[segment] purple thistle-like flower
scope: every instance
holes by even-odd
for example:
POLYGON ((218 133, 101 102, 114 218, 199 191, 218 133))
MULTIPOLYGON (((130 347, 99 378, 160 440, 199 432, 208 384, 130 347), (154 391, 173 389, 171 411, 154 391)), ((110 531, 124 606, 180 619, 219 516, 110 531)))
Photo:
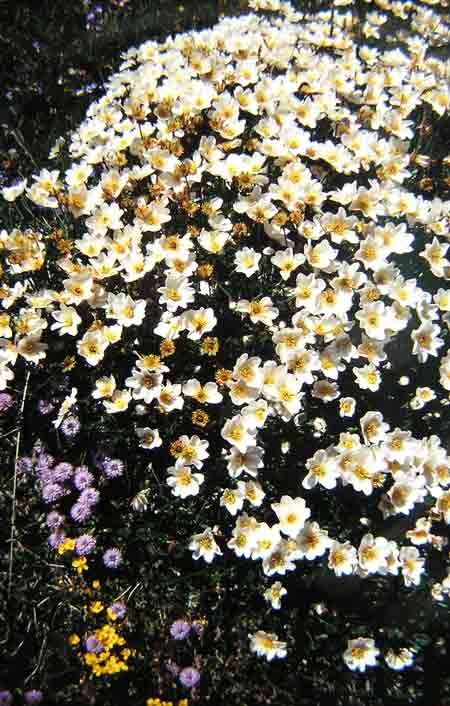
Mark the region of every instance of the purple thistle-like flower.
POLYGON ((109 568, 115 569, 119 567, 122 563, 122 554, 119 548, 110 548, 105 551, 103 555, 103 561, 105 566, 109 568))
POLYGON ((118 619, 120 620, 124 618, 126 614, 126 608, 125 604, 121 601, 117 601, 110 606, 111 611, 115 614, 118 619))
POLYGON ((124 463, 119 459, 113 459, 106 457, 103 462, 102 469, 105 474, 108 478, 114 478, 122 475, 124 470, 124 463))
POLYGON ((68 438, 72 438, 76 436, 79 432, 81 428, 80 422, 78 418, 70 414, 61 424, 60 429, 63 434, 68 438))
POLYGON ((200 679, 200 674, 196 668, 192 667, 186 667, 180 672, 179 677, 180 683, 187 688, 191 688, 195 686, 199 683, 200 679))
POLYGON ((62 486, 57 483, 48 483, 42 486, 42 497, 45 503, 51 503, 55 502, 64 496, 68 494, 68 491, 62 486))
POLYGON ((49 529, 53 530, 58 528, 62 526, 64 522, 64 517, 59 512, 53 511, 47 514, 46 520, 46 524, 49 529))
POLYGON ((70 515, 72 519, 76 522, 81 523, 85 521, 90 518, 93 513, 93 508, 91 504, 78 501, 72 507, 70 511, 70 515))
POLYGON ((98 654, 103 651, 103 645, 101 641, 97 639, 94 635, 90 635, 85 641, 85 647, 87 651, 91 653, 98 654))
POLYGON ((0 706, 10 706, 11 703, 12 705, 13 698, 11 692, 7 690, 3 690, 1 691, 0 692, 0 706))
POLYGON ((63 483, 63 482, 67 481, 72 477, 73 473, 73 468, 72 464, 65 462, 61 462, 54 467, 53 472, 53 479, 57 482, 63 483))
POLYGON ((42 415, 47 415, 51 413, 55 409, 54 405, 51 401, 42 399, 40 399, 37 404, 37 408, 38 412, 42 415))
POLYGON ((78 501, 79 503, 84 504, 95 505, 99 501, 100 495, 99 491, 92 487, 88 487, 81 491, 78 501))
POLYGON ((26 473, 28 474, 32 472, 33 468, 33 460, 29 457, 27 456, 23 456, 18 459, 17 464, 17 468, 20 473, 26 473))
POLYGON ((49 535, 48 541, 50 545, 53 549, 57 549, 60 544, 66 539, 66 534, 63 530, 58 528, 53 532, 49 535))
POLYGON ((90 486, 94 479, 93 474, 88 470, 87 466, 80 466, 75 469, 74 477, 73 481, 76 488, 81 491, 90 486))
POLYGON ((84 534, 77 538, 75 548, 75 550, 78 556, 84 556, 90 554, 95 549, 96 545, 96 541, 95 537, 89 534, 84 534))
POLYGON ((41 703, 43 698, 43 693, 39 690, 31 690, 24 693, 24 699, 26 704, 30 706, 36 705, 41 703))
POLYGON ((170 633, 172 637, 176 640, 182 640, 186 639, 190 632, 191 628, 190 624, 183 620, 177 620, 172 623, 170 629, 170 633))
POLYGON ((1 392, 0 395, 0 413, 6 412, 13 404, 14 403, 14 399, 10 393, 6 392, 1 392))
POLYGON ((167 670, 173 677, 177 677, 179 675, 181 668, 175 663, 171 661, 168 661, 165 666, 167 670))
POLYGON ((36 471, 39 473, 43 472, 47 472, 53 467, 55 459, 52 455, 45 453, 41 453, 37 456, 36 463, 36 471))

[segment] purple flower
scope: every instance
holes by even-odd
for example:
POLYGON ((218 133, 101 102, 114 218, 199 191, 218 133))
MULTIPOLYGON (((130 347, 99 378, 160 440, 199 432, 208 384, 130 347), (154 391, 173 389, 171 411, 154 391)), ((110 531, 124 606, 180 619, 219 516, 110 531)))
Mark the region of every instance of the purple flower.
POLYGON ((48 539, 49 544, 52 548, 57 549, 60 544, 66 539, 66 533, 61 529, 56 529, 55 531, 51 533, 48 539))
POLYGON ((81 428, 81 425, 78 418, 70 414, 61 424, 60 429, 63 434, 68 438, 72 438, 76 436, 79 432, 81 428))
POLYGON ((89 554, 95 549, 96 543, 96 538, 89 534, 84 534, 77 538, 76 543, 75 549, 78 556, 84 556, 89 554))
POLYGON ((80 466, 75 469, 74 481, 73 481, 75 486, 78 490, 82 490, 90 486, 94 479, 93 474, 89 472, 87 466, 80 466))
POLYGON ((81 523, 85 521, 90 518, 93 512, 92 505, 88 503, 85 503, 78 501, 72 507, 70 511, 70 515, 73 520, 77 522, 81 523))
POLYGON ((13 698, 11 692, 6 690, 2 690, 4 691, 0 691, 0 706, 9 706, 12 702, 13 698))
POLYGON ((53 456, 44 452, 39 454, 36 461, 36 471, 39 473, 44 472, 48 472, 53 466, 55 460, 53 456))
POLYGON ((46 524, 49 529, 53 530, 59 528, 63 525, 64 521, 64 517, 59 513, 54 510, 47 515, 46 520, 46 524))
POLYGON ((122 563, 122 555, 120 549, 116 548, 110 548, 105 551, 103 555, 103 561, 105 566, 109 568, 115 569, 119 567, 122 563))
POLYGON ((47 415, 51 413, 54 409, 55 408, 52 402, 48 400, 40 399, 37 404, 37 408, 39 413, 42 415, 47 415))
POLYGON ((196 668, 192 667, 186 667, 180 672, 179 677, 180 683, 187 688, 191 688, 195 686, 199 683, 200 679, 200 674, 196 668))
POLYGON ((165 664, 167 670, 173 677, 177 677, 179 675, 180 671, 180 667, 175 663, 171 661, 170 661, 165 664))
POLYGON ((67 495, 67 490, 62 486, 56 483, 48 483, 42 487, 42 497, 45 503, 51 503, 55 502, 65 495, 67 495))
POLYGON ((108 478, 112 478, 120 476, 123 474, 124 467, 124 463, 119 459, 112 459, 107 457, 103 460, 102 469, 105 474, 108 478))
POLYGON ((61 483, 67 481, 72 477, 73 473, 73 468, 72 464, 65 462, 61 462, 54 467, 53 472, 53 479, 57 482, 61 483))
POLYGON ((1 392, 0 395, 0 412, 5 412, 13 405, 14 401, 12 395, 6 392, 1 392))
POLYGON ((96 654, 100 654, 103 650, 103 646, 102 642, 97 639, 94 635, 90 635, 85 641, 85 647, 87 651, 96 654))
POLYGON ((43 698, 43 694, 42 691, 38 690, 31 690, 24 693, 24 697, 25 703, 31 706, 33 705, 40 704, 43 698))
POLYGON ((25 456, 18 458, 17 464, 17 468, 19 472, 24 473, 31 473, 33 469, 33 461, 30 457, 26 456, 25 456))
POLYGON ((99 491, 92 487, 89 487, 82 490, 78 499, 78 503, 84 504, 95 505, 99 500, 100 496, 99 491))
POLYGON ((121 601, 117 601, 110 606, 111 611, 115 614, 117 618, 121 620, 125 617, 126 613, 126 608, 125 604, 121 601))
POLYGON ((186 639, 189 634, 191 628, 190 624, 183 620, 178 620, 173 622, 170 629, 170 633, 172 637, 176 640, 182 640, 186 639))

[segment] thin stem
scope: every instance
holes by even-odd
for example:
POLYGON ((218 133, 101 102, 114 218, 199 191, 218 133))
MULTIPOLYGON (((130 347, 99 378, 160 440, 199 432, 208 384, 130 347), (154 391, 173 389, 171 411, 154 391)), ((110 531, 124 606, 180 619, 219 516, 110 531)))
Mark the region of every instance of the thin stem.
POLYGON ((12 505, 11 514, 11 526, 10 539, 9 558, 8 581, 8 588, 7 595, 9 600, 11 594, 13 571, 14 551, 15 533, 16 511, 17 474, 18 468, 18 462, 22 424, 22 419, 28 385, 30 376, 30 372, 28 370, 26 378, 19 415, 20 426, 17 431, 14 468, 12 505))

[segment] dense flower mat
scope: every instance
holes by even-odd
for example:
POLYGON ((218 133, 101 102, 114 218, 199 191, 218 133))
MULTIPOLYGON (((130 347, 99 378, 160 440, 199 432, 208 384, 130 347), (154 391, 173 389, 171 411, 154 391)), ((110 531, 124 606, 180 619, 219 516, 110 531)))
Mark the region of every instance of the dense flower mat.
MULTIPOLYGON (((450 518, 450 474, 447 409, 450 387, 449 199, 445 199, 450 162, 437 142, 450 110, 449 61, 435 58, 429 50, 449 39, 448 17, 427 5, 381 1, 371 4, 361 25, 347 2, 335 2, 335 8, 310 17, 277 0, 251 0, 250 8, 262 12, 224 20, 211 30, 184 34, 130 49, 81 125, 51 152, 52 166, 2 190, 19 225, 1 230, 0 402, 14 473, 13 517, 18 510, 16 492, 34 491, 36 519, 45 507, 52 581, 81 600, 67 619, 65 658, 72 666, 71 678, 88 686, 124 673, 143 703, 162 703, 134 673, 152 668, 146 648, 135 636, 142 616, 132 602, 148 589, 144 563, 158 560, 163 592, 169 569, 182 578, 199 567, 225 588, 237 565, 253 564, 252 590, 261 597, 245 648, 270 661, 295 651, 295 638, 281 616, 318 576, 369 587, 368 603, 391 585, 404 598, 414 592, 443 609, 450 589, 446 533, 450 518), (398 21, 393 48, 382 42, 385 22, 398 21), (431 172, 439 163, 440 196, 433 195, 431 172)), ((421 642, 403 643, 397 626, 384 628, 370 620, 337 633, 331 662, 340 674, 384 664, 391 670, 415 669, 421 642)), ((170 659, 158 684, 176 703, 209 698, 201 673, 211 615, 197 613, 188 601, 173 612, 170 641, 190 645, 187 661, 170 659)), ((7 566, 11 595, 20 537, 13 524, 7 566)), ((44 685, 52 664, 38 663, 31 680, 44 685)), ((11 703, 14 684, 7 682, 0 703, 11 703)), ((328 608, 318 600, 313 610, 318 619, 328 608)), ((36 690, 26 699, 37 704, 43 695, 36 690)))

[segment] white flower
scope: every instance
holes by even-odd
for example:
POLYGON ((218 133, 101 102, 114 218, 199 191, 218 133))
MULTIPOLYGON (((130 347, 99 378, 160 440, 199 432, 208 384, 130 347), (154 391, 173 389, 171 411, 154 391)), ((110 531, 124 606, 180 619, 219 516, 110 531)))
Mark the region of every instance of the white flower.
POLYGON ((77 388, 72 388, 70 395, 66 396, 66 397, 62 403, 60 408, 58 412, 57 419, 52 422, 54 427, 57 429, 61 424, 64 418, 67 414, 73 405, 75 405, 77 401, 77 388))
POLYGON ((14 201, 24 192, 27 185, 27 181, 26 179, 20 180, 13 184, 9 187, 4 187, 1 192, 4 199, 10 202, 14 201))
POLYGON ((299 497, 293 498, 284 494, 281 498, 280 502, 272 504, 271 506, 278 518, 280 530, 287 535, 294 538, 304 526, 306 520, 311 516, 311 510, 307 507, 304 499, 299 497))
POLYGON ((123 293, 117 294, 109 293, 106 306, 105 304, 106 314, 108 317, 115 318, 118 324, 123 326, 140 325, 143 321, 145 316, 146 300, 134 300, 129 296, 123 293))
POLYGON ((274 305, 270 297, 263 297, 262 299, 250 301, 246 300, 241 300, 236 303, 236 311, 248 314, 252 323, 256 323, 261 322, 267 326, 271 326, 274 320, 278 317, 279 311, 274 305))
POLYGON ((46 357, 46 350, 48 349, 48 345, 42 342, 39 334, 26 336, 20 339, 17 345, 17 352, 26 360, 35 364, 46 357))
POLYGON ((157 399, 160 407, 165 413, 170 412, 176 409, 182 409, 184 405, 184 400, 181 394, 182 387, 181 384, 173 384, 170 382, 166 382, 166 384, 161 387, 157 399))
POLYGON ((66 334, 73 336, 76 336, 78 332, 78 326, 81 322, 81 318, 78 314, 75 308, 62 304, 60 310, 52 312, 52 315, 56 322, 50 326, 50 330, 58 330, 59 336, 66 334))
POLYGON ((190 542, 189 547, 193 554, 193 558, 196 560, 202 557, 207 563, 211 563, 216 555, 220 555, 223 553, 215 541, 213 533, 211 529, 207 528, 204 532, 193 535, 190 542))
POLYGON ((201 308, 197 310, 189 310, 184 313, 182 321, 183 321, 183 325, 188 331, 188 338, 192 340, 199 340, 203 334, 212 330, 218 322, 214 314, 213 309, 209 308, 201 308))
POLYGON ((83 357, 89 365, 94 366, 98 364, 103 359, 105 351, 109 344, 105 338, 102 331, 98 330, 88 331, 77 343, 77 348, 79 355, 83 357))
POLYGON ((183 395, 195 398, 200 404, 206 403, 209 404, 219 404, 223 399, 223 395, 218 390, 217 383, 209 382, 202 386, 198 380, 194 378, 187 381, 183 386, 183 395))
POLYGON ((305 256, 299 253, 294 254, 292 246, 291 247, 282 251, 282 250, 277 251, 276 254, 271 257, 271 261, 280 271, 281 278, 285 281, 287 281, 294 270, 295 271, 305 260, 305 256))
POLYGON ((268 633, 261 630, 249 635, 250 641, 250 650, 260 656, 264 656, 269 661, 275 658, 282 658, 286 657, 287 651, 286 649, 287 643, 280 641, 275 633, 268 633))
POLYGON ((95 399, 110 398, 116 389, 116 383, 115 379, 113 375, 110 376, 106 378, 106 376, 98 379, 95 381, 96 389, 92 393, 92 397, 95 399))
POLYGON ((375 538, 372 534, 368 533, 362 539, 358 551, 358 558, 359 564, 363 571, 369 573, 374 573, 387 567, 387 557, 389 548, 387 538, 379 536, 375 538))
POLYGON ((280 581, 276 581, 263 593, 264 597, 266 601, 270 603, 273 609, 278 610, 281 608, 281 598, 287 594, 287 590, 283 587, 280 581))
POLYGON ((364 672, 367 666, 376 666, 377 662, 377 657, 380 653, 379 649, 375 647, 375 643, 373 639, 361 637, 348 641, 347 648, 343 655, 344 661, 351 670, 357 670, 361 672, 364 672))
MULTIPOLYGON (((204 475, 201 473, 193 473, 191 469, 187 466, 176 466, 167 468, 168 477, 166 482, 172 489, 172 494, 177 497, 184 498, 189 496, 198 494, 200 485, 204 482, 204 475)), ((146 446, 146 448, 152 448, 152 446, 146 446)))
POLYGON ((419 551, 416 547, 402 547, 399 553, 399 557, 401 572, 404 580, 405 586, 420 585, 421 577, 425 570, 425 559, 421 558, 419 551))
POLYGON ((411 337, 414 342, 413 350, 413 354, 417 355, 418 358, 421 363, 425 363, 429 356, 437 356, 439 348, 444 344, 444 340, 437 335, 441 332, 439 326, 434 325, 430 322, 425 322, 417 329, 411 332, 411 337))
POLYGON ((223 492, 220 499, 220 505, 225 507, 229 511, 231 515, 235 515, 235 514, 242 509, 245 497, 240 487, 234 489, 226 488, 223 492))
POLYGON ((176 465, 194 466, 195 468, 199 469, 203 466, 203 462, 209 457, 208 449, 209 443, 207 440, 202 440, 196 435, 189 437, 186 435, 182 435, 179 439, 181 446, 181 450, 177 456, 176 465))
POLYGON ((306 463, 306 467, 309 472, 302 482, 302 486, 307 489, 311 489, 319 484, 328 489, 336 487, 337 481, 339 475, 335 459, 323 450, 318 450, 306 463))
POLYGON ((255 445, 256 446, 249 446, 245 452, 241 452, 237 447, 233 446, 230 451, 230 453, 226 456, 228 473, 232 478, 236 478, 244 472, 251 476, 256 477, 258 474, 258 469, 263 467, 263 460, 264 448, 255 445))
POLYGON ((359 368, 354 366, 353 370, 358 387, 363 390, 377 391, 380 388, 381 376, 376 367, 372 363, 359 368))
POLYGON ((297 547, 302 556, 309 560, 312 560, 319 556, 323 555, 327 549, 331 546, 332 542, 326 530, 322 530, 317 522, 305 522, 303 529, 301 529, 296 538, 297 547))
POLYGON ((188 304, 194 301, 194 291, 190 285, 188 277, 183 276, 170 275, 166 277, 165 285, 156 289, 161 295, 158 302, 167 306, 168 311, 174 312, 179 308, 186 308, 188 304))
POLYGON ((414 654, 410 649, 402 648, 396 653, 391 649, 387 652, 385 656, 385 660, 389 667, 395 671, 399 671, 407 667, 411 666, 414 662, 414 654))
POLYGON ((127 390, 115 390, 110 398, 103 399, 103 405, 109 414, 122 412, 127 410, 131 399, 131 393, 127 390))
POLYGON ((336 541, 333 541, 330 547, 328 558, 328 567, 334 571, 337 576, 352 574, 358 562, 356 548, 351 545, 350 542, 341 543, 336 541))
POLYGON ((235 446, 240 452, 245 453, 248 448, 256 445, 255 438, 255 434, 254 430, 248 429, 244 418, 240 415, 235 415, 235 416, 227 420, 221 431, 221 436, 233 446, 235 446))
POLYGON ((162 440, 159 433, 158 429, 154 429, 147 427, 141 428, 136 428, 136 434, 140 441, 139 446, 146 449, 150 449, 160 447, 162 444, 162 440))
POLYGON ((368 443, 373 444, 377 444, 384 440, 389 429, 389 425, 385 422, 381 413, 373 411, 368 411, 360 420, 360 424, 364 439, 368 443))
POLYGON ((263 500, 266 494, 264 492, 260 484, 252 480, 246 481, 238 481, 237 486, 239 490, 242 494, 246 500, 250 502, 252 506, 257 507, 261 506, 263 500))
POLYGON ((159 397, 163 380, 163 375, 157 372, 146 370, 140 370, 137 368, 133 368, 132 375, 125 380, 125 384, 133 390, 132 395, 135 400, 143 399, 146 404, 150 404, 151 401, 159 397))
POLYGON ((250 277, 258 271, 259 267, 259 263, 262 256, 252 248, 245 247, 235 253, 235 265, 236 263, 235 271, 239 273, 243 273, 247 278, 250 277))
POLYGON ((350 397, 346 397, 339 400, 339 413, 340 417, 351 417, 354 415, 356 407, 356 402, 354 398, 350 397))

